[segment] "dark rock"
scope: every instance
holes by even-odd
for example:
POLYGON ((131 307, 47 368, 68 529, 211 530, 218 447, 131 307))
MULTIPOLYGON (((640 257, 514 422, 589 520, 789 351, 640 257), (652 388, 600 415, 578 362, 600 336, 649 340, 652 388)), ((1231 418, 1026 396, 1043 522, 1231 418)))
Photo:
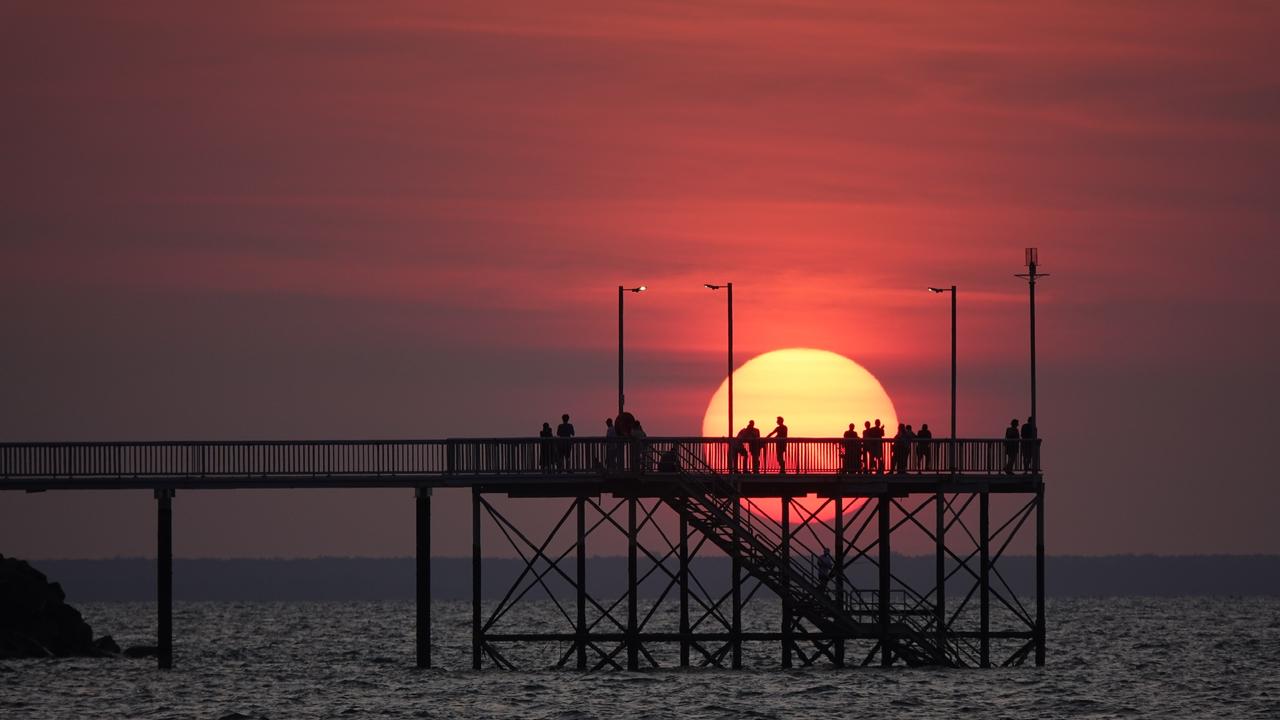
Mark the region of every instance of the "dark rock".
POLYGON ((130 646, 123 651, 124 656, 130 658, 139 658, 156 657, 158 654, 158 648, 155 646, 130 646))
POLYGON ((113 656, 121 654, 121 649, 110 635, 105 635, 93 641, 93 646, 95 650, 100 656, 113 656))
MULTIPOLYGON (((0 555, 0 658, 40 657, 97 656, 111 653, 95 646, 92 630, 77 610, 65 603, 65 593, 59 583, 50 583, 46 576, 26 562, 0 555)), ((105 648, 115 647, 115 642, 107 638, 105 648)))

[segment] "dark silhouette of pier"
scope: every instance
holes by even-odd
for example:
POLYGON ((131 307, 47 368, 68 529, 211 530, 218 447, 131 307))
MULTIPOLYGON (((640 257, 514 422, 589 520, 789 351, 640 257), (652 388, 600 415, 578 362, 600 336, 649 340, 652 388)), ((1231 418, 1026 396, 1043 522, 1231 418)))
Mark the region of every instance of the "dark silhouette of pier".
POLYGON ((770 446, 758 474, 736 473, 730 438, 571 438, 559 446, 562 462, 545 463, 543 438, 369 441, 0 443, 0 490, 151 489, 157 501, 158 652, 160 668, 172 667, 172 527, 176 493, 189 489, 338 488, 412 488, 415 493, 417 536, 417 659, 422 667, 431 666, 430 565, 431 497, 435 488, 469 488, 472 493, 472 667, 519 668, 518 648, 558 647, 556 667, 636 669, 660 665, 741 667, 744 643, 778 644, 782 667, 816 664, 987 666, 1045 662, 1043 484, 1038 437, 1010 471, 1005 438, 883 442, 881 473, 845 462, 845 438, 786 438, 785 474, 770 446), (627 592, 611 602, 589 594, 585 558, 592 535, 622 533, 628 545, 627 592), (481 582, 485 527, 523 559, 526 567, 499 602, 484 604, 481 582), (931 587, 915 587, 894 573, 890 554, 895 540, 911 532, 935 547, 936 573, 931 587), (999 561, 1011 542, 1031 524, 1035 534, 1036 588, 1020 595, 999 572, 999 561), (494 498, 564 500, 565 509, 548 536, 530 537, 494 498), (513 608, 535 596, 552 599, 564 618, 563 632, 511 627, 513 608), (689 561, 715 548, 731 558, 730 590, 723 594, 706 591, 689 561), (743 613, 766 590, 780 598, 782 615, 777 631, 744 631, 743 613), (757 507, 760 498, 782 498, 780 519, 757 507), (992 519, 992 495, 1014 500, 1002 517, 992 519), (645 583, 664 585, 656 602, 637 591, 645 583), (676 605, 672 627, 662 627, 662 609, 676 605), (822 506, 808 509, 798 500, 814 493, 822 506), (1023 605, 1026 595, 1034 596, 1034 610, 1023 605))

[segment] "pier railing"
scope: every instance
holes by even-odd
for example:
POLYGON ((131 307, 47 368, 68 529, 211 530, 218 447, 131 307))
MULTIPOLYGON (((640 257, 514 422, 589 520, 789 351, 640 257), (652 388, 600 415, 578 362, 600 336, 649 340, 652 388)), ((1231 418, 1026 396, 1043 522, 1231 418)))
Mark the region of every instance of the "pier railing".
MULTIPOLYGON (((744 446, 728 438, 686 437, 654 437, 641 440, 593 438, 508 438, 421 440, 30 443, 0 443, 0 478, 129 478, 154 477, 223 478, 283 477, 542 476, 567 474, 632 475, 676 472, 691 454, 716 473, 754 475, 757 457, 760 475, 779 475, 778 440, 771 439, 744 446)), ((791 438, 785 441, 785 473, 800 475, 946 475, 951 473, 951 442, 946 438, 906 443, 887 438, 880 442, 854 442, 841 438, 791 438)), ((1007 472, 1039 472, 1040 440, 1010 442, 1003 439, 959 439, 955 441, 955 473, 993 475, 1007 472)))

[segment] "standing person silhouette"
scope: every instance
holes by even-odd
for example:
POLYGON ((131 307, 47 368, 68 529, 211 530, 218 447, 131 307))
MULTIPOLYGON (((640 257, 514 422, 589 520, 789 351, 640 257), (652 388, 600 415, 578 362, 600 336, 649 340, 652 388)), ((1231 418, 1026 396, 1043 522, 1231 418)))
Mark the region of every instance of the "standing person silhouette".
POLYGON ((777 416, 776 421, 777 425, 765 438, 772 438, 776 436, 777 440, 775 445, 776 457, 779 468, 779 474, 786 474, 785 460, 788 432, 788 428, 784 423, 784 418, 781 416, 777 416))
POLYGON ((553 433, 549 423, 544 422, 539 433, 539 467, 545 474, 553 464, 553 455, 555 452, 552 442, 553 433))
MULTIPOLYGON (((885 430, 882 425, 881 420, 877 418, 873 427, 866 431, 872 433, 872 441, 867 449, 868 453, 868 472, 871 472, 871 465, 874 464, 876 474, 883 474, 885 469, 884 466, 884 445, 883 441, 885 434, 885 430)), ((865 443, 865 432, 864 434, 864 445, 865 443)))
POLYGON ((1016 418, 1011 420, 1011 423, 1005 434, 1004 451, 1005 449, 1006 460, 1004 470, 1005 474, 1013 474, 1015 466, 1018 460, 1020 439, 1019 422, 1016 418))
POLYGON ((749 420, 748 425, 746 429, 748 433, 747 438, 751 456, 752 474, 759 475, 760 473, 761 456, 763 448, 763 444, 760 431, 755 425, 754 420, 749 420))
POLYGON ((906 462, 909 451, 909 437, 904 423, 899 423, 892 444, 891 468, 894 473, 905 473, 906 469, 906 462))
POLYGON ((750 440, 751 432, 751 428, 745 426, 737 434, 731 442, 731 471, 735 473, 742 472, 744 475, 747 471, 748 454, 747 447, 750 440), (741 458, 741 468, 739 465, 739 458, 741 458))
POLYGON ((1021 454, 1025 473, 1038 472, 1037 431, 1034 421, 1034 417, 1028 417, 1026 422, 1021 429, 1021 454))
POLYGON ((619 454, 619 448, 618 433, 612 418, 606 418, 605 422, 606 424, 605 439, 606 443, 605 454, 605 469, 611 471, 617 470, 619 454))
POLYGON ((559 457, 558 466, 567 472, 572 472, 571 459, 571 455, 572 439, 575 434, 574 426, 569 421, 571 417, 567 414, 562 414, 562 423, 557 427, 556 434, 558 438, 559 452, 559 457))
POLYGON ((847 430, 843 433, 844 441, 844 451, 842 469, 843 474, 853 474, 859 471, 861 461, 862 445, 855 423, 850 422, 847 430))
POLYGON ((874 438, 874 432, 871 427, 871 421, 864 421, 864 427, 860 449, 859 466, 859 473, 865 473, 870 472, 873 466, 871 454, 872 441, 874 438))
POLYGON ((828 548, 824 547, 822 554, 817 561, 819 577, 822 592, 826 593, 829 584, 834 574, 834 560, 828 548))
POLYGON ((917 471, 920 472, 928 471, 930 468, 932 434, 927 423, 924 423, 916 435, 917 471))

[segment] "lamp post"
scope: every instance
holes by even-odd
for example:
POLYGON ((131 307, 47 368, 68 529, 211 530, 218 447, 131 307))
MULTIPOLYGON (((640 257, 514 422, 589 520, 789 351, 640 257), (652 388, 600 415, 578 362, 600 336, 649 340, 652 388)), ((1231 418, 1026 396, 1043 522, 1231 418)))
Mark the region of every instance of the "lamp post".
POLYGON ((1036 280, 1050 275, 1037 272, 1038 262, 1038 248, 1025 248, 1025 263, 1029 272, 1015 275, 1017 277, 1027 279, 1029 287, 1030 341, 1031 417, 1035 424, 1035 428, 1038 432, 1037 397, 1036 370, 1036 358, 1035 293, 1036 280))
POLYGON ((727 361, 728 393, 728 438, 734 437, 733 404, 734 397, 733 388, 733 372, 734 368, 733 355, 733 299, 732 290, 734 285, 730 282, 722 285, 705 283, 704 287, 713 291, 726 288, 727 296, 728 356, 727 361))
POLYGON ((951 293, 951 373, 950 396, 950 427, 949 460, 949 471, 953 476, 956 470, 956 394, 957 372, 957 353, 956 348, 957 288, 954 284, 948 288, 942 287, 928 287, 929 291, 936 294, 951 293))
POLYGON ((632 288, 627 288, 620 285, 618 289, 618 415, 623 414, 625 401, 624 390, 624 329, 623 310, 624 292, 636 293, 644 292, 648 288, 643 285, 632 288))
MULTIPOLYGON (((1040 456, 1038 441, 1039 421, 1036 402, 1035 297, 1036 279, 1049 276, 1038 272, 1038 248, 1025 248, 1026 273, 1015 275, 1027 280, 1029 288, 1030 353, 1031 411, 1032 430, 1031 447, 1032 456, 1031 463, 1032 471, 1038 473, 1040 456)), ((1045 664, 1046 643, 1045 588, 1045 532, 1044 487, 1042 482, 1037 486, 1036 509, 1036 586, 1037 604, 1035 630, 1035 662, 1038 667, 1045 664)))

